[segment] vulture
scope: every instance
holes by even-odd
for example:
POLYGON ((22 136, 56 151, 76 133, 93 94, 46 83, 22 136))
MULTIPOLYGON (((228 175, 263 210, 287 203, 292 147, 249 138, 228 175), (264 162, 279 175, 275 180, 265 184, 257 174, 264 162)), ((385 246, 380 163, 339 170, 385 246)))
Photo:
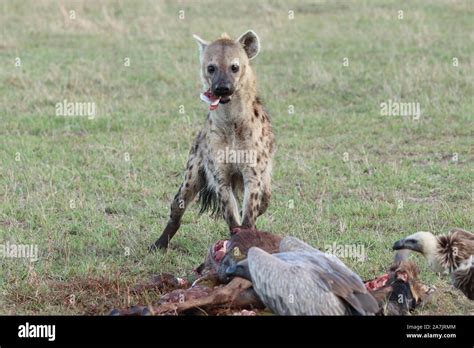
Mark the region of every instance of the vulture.
POLYGON ((372 315, 380 311, 377 302, 367 290, 359 276, 347 267, 336 257, 322 252, 293 237, 285 237, 280 243, 278 253, 271 254, 257 247, 252 247, 248 250, 247 259, 234 263, 227 267, 226 271, 227 277, 241 277, 251 281, 254 290, 265 305, 274 313, 280 315, 372 315))
POLYGON ((470 300, 474 300, 474 234, 470 232, 460 229, 453 229, 446 235, 436 236, 429 232, 417 232, 396 242, 393 246, 393 250, 409 249, 421 253, 426 258, 431 269, 436 272, 444 271, 450 274, 453 286, 463 292, 470 300))

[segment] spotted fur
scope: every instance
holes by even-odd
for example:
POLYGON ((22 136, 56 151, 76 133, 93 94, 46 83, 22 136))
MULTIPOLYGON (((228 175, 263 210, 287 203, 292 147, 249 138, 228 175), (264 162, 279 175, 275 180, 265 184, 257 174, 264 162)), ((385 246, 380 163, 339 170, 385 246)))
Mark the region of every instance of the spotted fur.
POLYGON ((256 219, 267 210, 271 195, 272 160, 275 149, 274 137, 269 115, 257 94, 255 76, 249 61, 258 54, 260 46, 258 36, 252 31, 248 31, 235 41, 225 35, 210 44, 195 35, 200 50, 201 76, 204 91, 210 90, 216 79, 224 79, 232 85, 234 91, 229 102, 218 104, 217 109, 210 111, 203 127, 192 144, 184 176, 184 182, 180 187, 171 205, 170 218, 160 238, 150 248, 165 248, 180 226, 182 215, 189 204, 198 194, 202 212, 208 211, 225 219, 230 231, 239 226, 255 229, 256 219), (245 153, 252 157, 251 161, 242 161, 222 160, 222 153, 227 150, 231 152, 245 153), (211 75, 207 68, 212 63, 216 68, 216 73, 211 75), (237 72, 231 70, 231 66, 238 62, 239 68, 237 72))

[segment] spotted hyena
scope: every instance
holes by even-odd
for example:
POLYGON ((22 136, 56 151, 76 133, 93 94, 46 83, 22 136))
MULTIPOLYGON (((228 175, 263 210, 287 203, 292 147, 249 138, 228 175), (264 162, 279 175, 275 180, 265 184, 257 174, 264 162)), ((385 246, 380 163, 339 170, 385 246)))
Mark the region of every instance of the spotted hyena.
POLYGON ((211 209, 212 213, 222 216, 228 224, 231 233, 237 232, 240 227, 254 229, 257 217, 266 212, 271 195, 272 158, 274 151, 274 137, 269 117, 256 92, 256 79, 249 62, 258 55, 260 48, 259 38, 251 29, 235 40, 224 34, 218 39, 210 43, 194 35, 200 50, 201 76, 205 92, 201 94, 201 99, 209 104, 209 112, 203 128, 198 134, 191 147, 183 181, 171 205, 170 218, 160 238, 150 248, 165 248, 180 226, 182 216, 190 202, 198 195, 201 206, 201 212, 211 209), (238 198, 243 199, 239 210, 238 198))

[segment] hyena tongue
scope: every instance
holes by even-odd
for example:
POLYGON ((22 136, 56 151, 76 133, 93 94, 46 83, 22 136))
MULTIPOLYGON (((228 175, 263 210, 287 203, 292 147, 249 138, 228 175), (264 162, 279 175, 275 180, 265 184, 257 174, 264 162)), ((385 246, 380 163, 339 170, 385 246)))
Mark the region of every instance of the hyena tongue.
POLYGON ((217 108, 220 101, 220 97, 214 96, 211 92, 210 90, 200 94, 200 99, 205 102, 211 105, 209 107, 210 110, 214 110, 217 108))

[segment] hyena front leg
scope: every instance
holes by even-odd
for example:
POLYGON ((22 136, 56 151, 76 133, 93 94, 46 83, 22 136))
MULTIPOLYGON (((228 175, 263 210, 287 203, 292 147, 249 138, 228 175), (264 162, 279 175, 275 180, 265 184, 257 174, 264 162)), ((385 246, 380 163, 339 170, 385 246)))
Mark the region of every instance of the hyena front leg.
POLYGON ((259 182, 261 186, 261 181, 259 177, 258 178, 254 169, 251 174, 246 177, 244 173, 244 193, 242 215, 242 227, 251 229, 255 228, 256 219, 259 214, 260 210, 260 194, 259 182))
POLYGON ((201 161, 198 156, 194 157, 190 157, 185 174, 185 178, 173 200, 170 210, 170 216, 167 224, 159 239, 149 247, 151 251, 158 249, 156 248, 166 249, 171 239, 180 227, 181 219, 188 205, 195 197, 200 190, 202 185, 202 181, 199 175, 199 165, 201 161))

